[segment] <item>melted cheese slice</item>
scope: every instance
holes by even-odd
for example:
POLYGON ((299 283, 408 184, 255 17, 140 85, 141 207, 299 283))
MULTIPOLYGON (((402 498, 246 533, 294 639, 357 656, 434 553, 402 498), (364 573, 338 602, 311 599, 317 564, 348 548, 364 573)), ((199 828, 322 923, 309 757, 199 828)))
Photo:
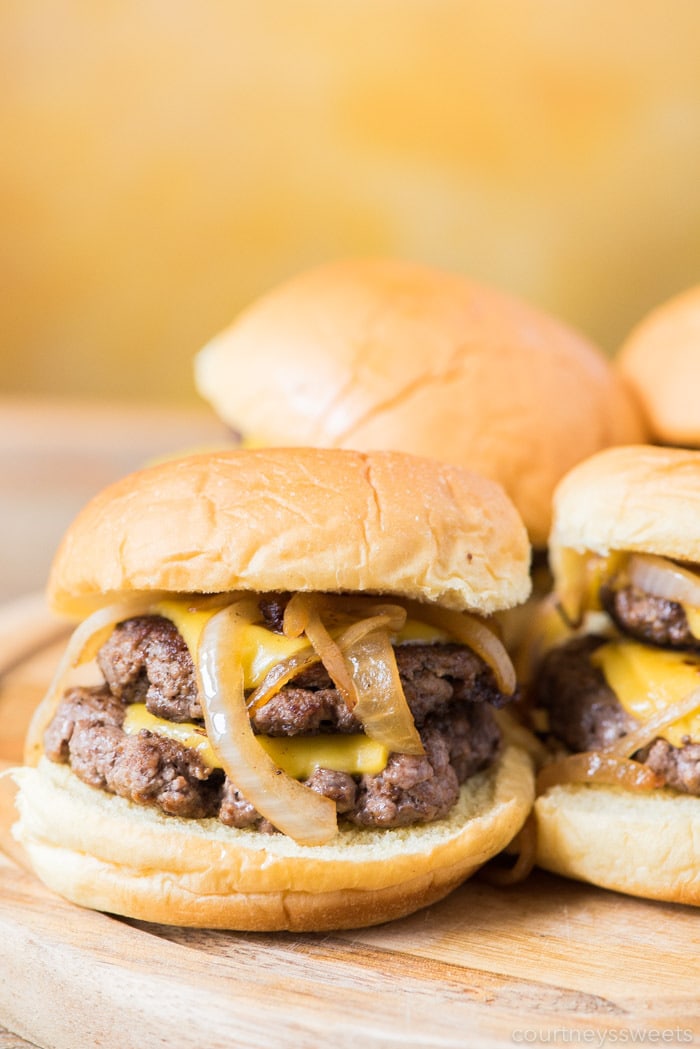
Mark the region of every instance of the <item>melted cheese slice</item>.
MULTIPOLYGON (((388 748, 362 734, 342 735, 322 735, 280 738, 261 735, 256 738, 278 767, 295 779, 307 780, 317 768, 325 768, 354 775, 377 774, 385 768, 389 755, 388 748)), ((165 736, 196 751, 207 766, 218 769, 221 765, 202 727, 192 722, 176 723, 158 717, 150 713, 144 704, 132 704, 127 708, 123 728, 127 734, 134 735, 143 729, 165 736)))
MULTIPOLYGON (((239 652, 244 674, 244 689, 251 690, 258 686, 272 667, 308 645, 306 638, 289 639, 260 625, 249 625, 241 633, 242 647, 239 652)), ((154 613, 165 616, 172 621, 185 641, 192 657, 195 661, 200 638, 206 624, 224 603, 202 608, 192 601, 162 601, 154 609, 154 613)))
MULTIPOLYGON (((261 683, 272 667, 302 649, 309 646, 306 638, 289 639, 260 625, 250 625, 241 632, 242 647, 239 653, 244 671, 244 687, 246 691, 254 689, 261 683)), ((204 598, 200 600, 163 600, 153 607, 153 612, 171 620, 186 643, 191 656, 195 660, 201 634, 210 618, 226 604, 226 598, 204 598)), ((410 618, 393 640, 398 644, 445 642, 449 638, 442 630, 410 618)))
MULTIPOLYGON (((608 684, 625 710, 640 723, 683 699, 700 686, 700 657, 691 653, 656 648, 637 642, 624 640, 606 643, 596 650, 591 657, 593 664, 601 668, 608 684)), ((675 746, 681 746, 685 737, 700 741, 700 709, 698 711, 675 722, 658 734, 675 746)))
POLYGON ((693 636, 700 639, 700 609, 691 606, 683 605, 684 610, 688 624, 689 629, 693 636))
MULTIPOLYGON (((377 774, 385 768, 390 753, 386 747, 362 734, 349 735, 331 734, 308 737, 277 738, 260 735, 256 737, 275 763, 293 778, 308 779, 316 768, 325 768, 355 775, 377 774)), ((257 688, 272 667, 308 645, 307 638, 289 639, 260 625, 249 625, 241 631, 242 646, 239 652, 244 674, 244 687, 247 691, 257 688)), ((221 766, 202 726, 192 723, 175 723, 152 715, 143 704, 133 704, 128 707, 124 724, 125 733, 135 734, 144 729, 161 734, 197 751, 204 763, 213 768, 221 766)), ((228 596, 163 600, 153 607, 153 614, 161 615, 171 620, 184 640, 195 662, 201 634, 209 620, 226 604, 228 596)), ((416 620, 409 620, 394 638, 396 644, 448 642, 449 637, 444 631, 416 620)))

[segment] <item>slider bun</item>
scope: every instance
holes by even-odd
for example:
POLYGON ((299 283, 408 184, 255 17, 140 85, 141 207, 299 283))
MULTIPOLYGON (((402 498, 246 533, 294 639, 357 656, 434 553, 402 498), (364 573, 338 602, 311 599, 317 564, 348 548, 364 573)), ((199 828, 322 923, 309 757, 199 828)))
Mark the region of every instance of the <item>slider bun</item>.
POLYGON ((48 584, 48 597, 56 612, 78 616, 132 591, 205 592, 307 590, 390 594, 486 614, 520 603, 529 594, 529 543, 520 517, 499 485, 465 469, 398 453, 361 454, 347 450, 297 449, 241 450, 200 455, 162 463, 126 477, 97 495, 72 523, 56 555, 48 584))
POLYGON ((565 550, 590 551, 604 556, 613 550, 645 552, 700 563, 700 451, 650 446, 632 446, 609 449, 578 465, 559 484, 554 497, 554 522, 550 542, 550 556, 557 586, 562 583, 566 570, 565 550))
POLYGON ((537 864, 552 872, 631 895, 686 904, 700 905, 700 799, 665 789, 637 793, 617 787, 572 784, 552 787, 535 802, 537 833, 537 864))
POLYGON ((216 820, 182 820, 85 785, 67 767, 42 760, 37 768, 16 769, 20 818, 14 829, 39 877, 52 889, 78 904, 147 921, 180 925, 230 929, 318 931, 374 924, 398 918, 441 899, 511 841, 521 827, 533 803, 532 761, 523 750, 508 745, 493 769, 469 779, 449 817, 434 823, 395 830, 342 829, 330 845, 301 847, 285 836, 227 828, 216 820))
POLYGON ((578 461, 609 445, 646 439, 637 408, 622 381, 602 353, 573 329, 519 300, 458 275, 398 260, 342 261, 307 272, 261 298, 198 354, 194 364, 197 388, 225 421, 255 443, 401 450, 471 467, 500 481, 520 511, 534 545, 544 547, 549 529, 551 492, 559 478, 578 461))
POLYGON ((700 405, 697 398, 700 385, 700 284, 664 303, 642 320, 627 338, 618 356, 619 369, 635 392, 647 417, 653 438, 662 442, 681 445, 700 446, 700 405))

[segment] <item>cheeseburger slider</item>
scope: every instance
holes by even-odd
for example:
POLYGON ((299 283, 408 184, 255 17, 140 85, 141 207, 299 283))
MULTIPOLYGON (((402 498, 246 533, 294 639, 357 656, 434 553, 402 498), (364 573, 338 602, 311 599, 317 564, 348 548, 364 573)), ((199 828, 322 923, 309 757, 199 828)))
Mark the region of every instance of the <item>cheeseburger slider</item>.
POLYGON ((697 391, 700 387, 700 284, 666 302, 650 313, 631 333, 621 349, 617 359, 620 373, 629 383, 647 417, 652 439, 662 444, 700 448, 700 404, 697 391))
POLYGON ((549 870, 634 895, 700 905, 700 452, 638 446, 606 450, 574 469, 557 488, 550 548, 556 593, 570 630, 569 639, 551 648, 542 661, 534 686, 535 722, 551 741, 554 759, 539 774, 536 811, 538 863, 549 870))
POLYGON ((528 304, 462 276, 400 260, 339 261, 302 274, 255 302, 195 357, 197 389, 225 421, 251 445, 292 445, 399 450, 473 468, 501 482, 521 514, 535 548, 544 549, 549 531, 552 490, 561 476, 582 459, 610 445, 636 442, 646 438, 635 402, 605 356, 577 332, 528 304))
POLYGON ((219 928, 322 930, 383 922, 437 901, 510 842, 527 817, 535 793, 530 760, 501 730, 497 711, 516 691, 512 666, 493 627, 491 615, 528 597, 529 544, 521 520, 499 485, 461 469, 402 454, 279 448, 199 455, 156 465, 126 478, 98 495, 71 525, 55 558, 47 590, 54 610, 83 618, 28 733, 26 767, 18 771, 20 819, 16 831, 41 879, 76 903, 145 920, 219 928))

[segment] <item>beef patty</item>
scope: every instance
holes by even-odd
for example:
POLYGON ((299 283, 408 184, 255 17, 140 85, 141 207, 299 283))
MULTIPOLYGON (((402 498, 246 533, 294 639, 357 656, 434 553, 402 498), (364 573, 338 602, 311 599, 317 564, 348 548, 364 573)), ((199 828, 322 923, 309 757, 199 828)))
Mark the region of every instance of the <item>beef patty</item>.
MULTIPOLYGON (((70 763, 74 772, 86 782, 140 803, 156 805, 169 814, 190 817, 216 816, 229 826, 271 829, 221 770, 209 768, 194 751, 175 741, 147 730, 129 736, 122 728, 127 704, 143 701, 153 714, 175 721, 202 721, 194 667, 188 649, 171 621, 159 616, 142 616, 119 624, 97 656, 106 684, 98 688, 74 688, 66 694, 44 736, 45 753, 51 760, 70 763)), ((500 748, 500 734, 490 707, 507 701, 497 688, 492 672, 472 651, 456 644, 409 645, 396 646, 397 667, 426 752, 423 756, 392 754, 382 773, 356 777, 324 768, 316 771, 306 785, 335 800, 339 815, 360 826, 395 827, 434 820, 446 815, 456 802, 462 782, 493 762, 500 748)), ((362 730, 320 663, 311 667, 254 713, 253 730, 270 735, 307 735, 322 732, 356 732, 362 730)))
MULTIPOLYGON (((544 660, 535 683, 535 696, 537 705, 547 710, 551 734, 573 752, 599 749, 612 743, 639 725, 624 709, 606 682, 603 671, 591 664, 590 655, 609 639, 589 634, 552 649, 544 660)), ((679 748, 659 738, 633 756, 636 760, 648 765, 662 778, 663 784, 689 794, 700 795, 700 743, 686 742, 679 748)))
POLYGON ((685 611, 680 603, 652 596, 633 584, 620 588, 602 587, 599 595, 604 608, 622 632, 647 643, 666 647, 700 651, 700 640, 691 633, 685 611))

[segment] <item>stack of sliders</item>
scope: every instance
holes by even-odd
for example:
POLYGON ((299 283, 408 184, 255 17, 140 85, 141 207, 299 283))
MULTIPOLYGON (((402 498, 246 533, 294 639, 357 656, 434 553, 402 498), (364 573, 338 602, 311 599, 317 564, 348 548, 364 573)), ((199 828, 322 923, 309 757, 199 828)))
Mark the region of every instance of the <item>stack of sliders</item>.
POLYGON ((272 449, 203 454, 154 465, 113 485, 90 502, 69 529, 53 563, 47 594, 55 611, 81 619, 28 735, 25 767, 17 771, 19 820, 15 831, 38 875, 57 892, 81 905, 161 923, 250 930, 320 930, 373 924, 402 916, 440 899, 511 842, 531 811, 535 784, 530 759, 499 725, 498 711, 517 691, 513 668, 493 625, 493 614, 526 600, 530 588, 528 536, 520 518, 500 486, 464 469, 398 453, 308 449, 272 449))
POLYGON ((533 723, 551 743, 552 761, 539 773, 536 812, 538 863, 546 869, 632 895, 700 905, 700 451, 634 445, 602 452, 572 470, 557 488, 550 548, 556 595, 570 629, 567 640, 551 648, 542 662, 533 687, 533 723))
POLYGON ((651 439, 657 443, 686 447, 700 448, 700 401, 697 394, 700 384, 700 286, 695 286, 663 303, 641 320, 628 336, 616 359, 619 372, 636 395, 647 418, 651 439))

